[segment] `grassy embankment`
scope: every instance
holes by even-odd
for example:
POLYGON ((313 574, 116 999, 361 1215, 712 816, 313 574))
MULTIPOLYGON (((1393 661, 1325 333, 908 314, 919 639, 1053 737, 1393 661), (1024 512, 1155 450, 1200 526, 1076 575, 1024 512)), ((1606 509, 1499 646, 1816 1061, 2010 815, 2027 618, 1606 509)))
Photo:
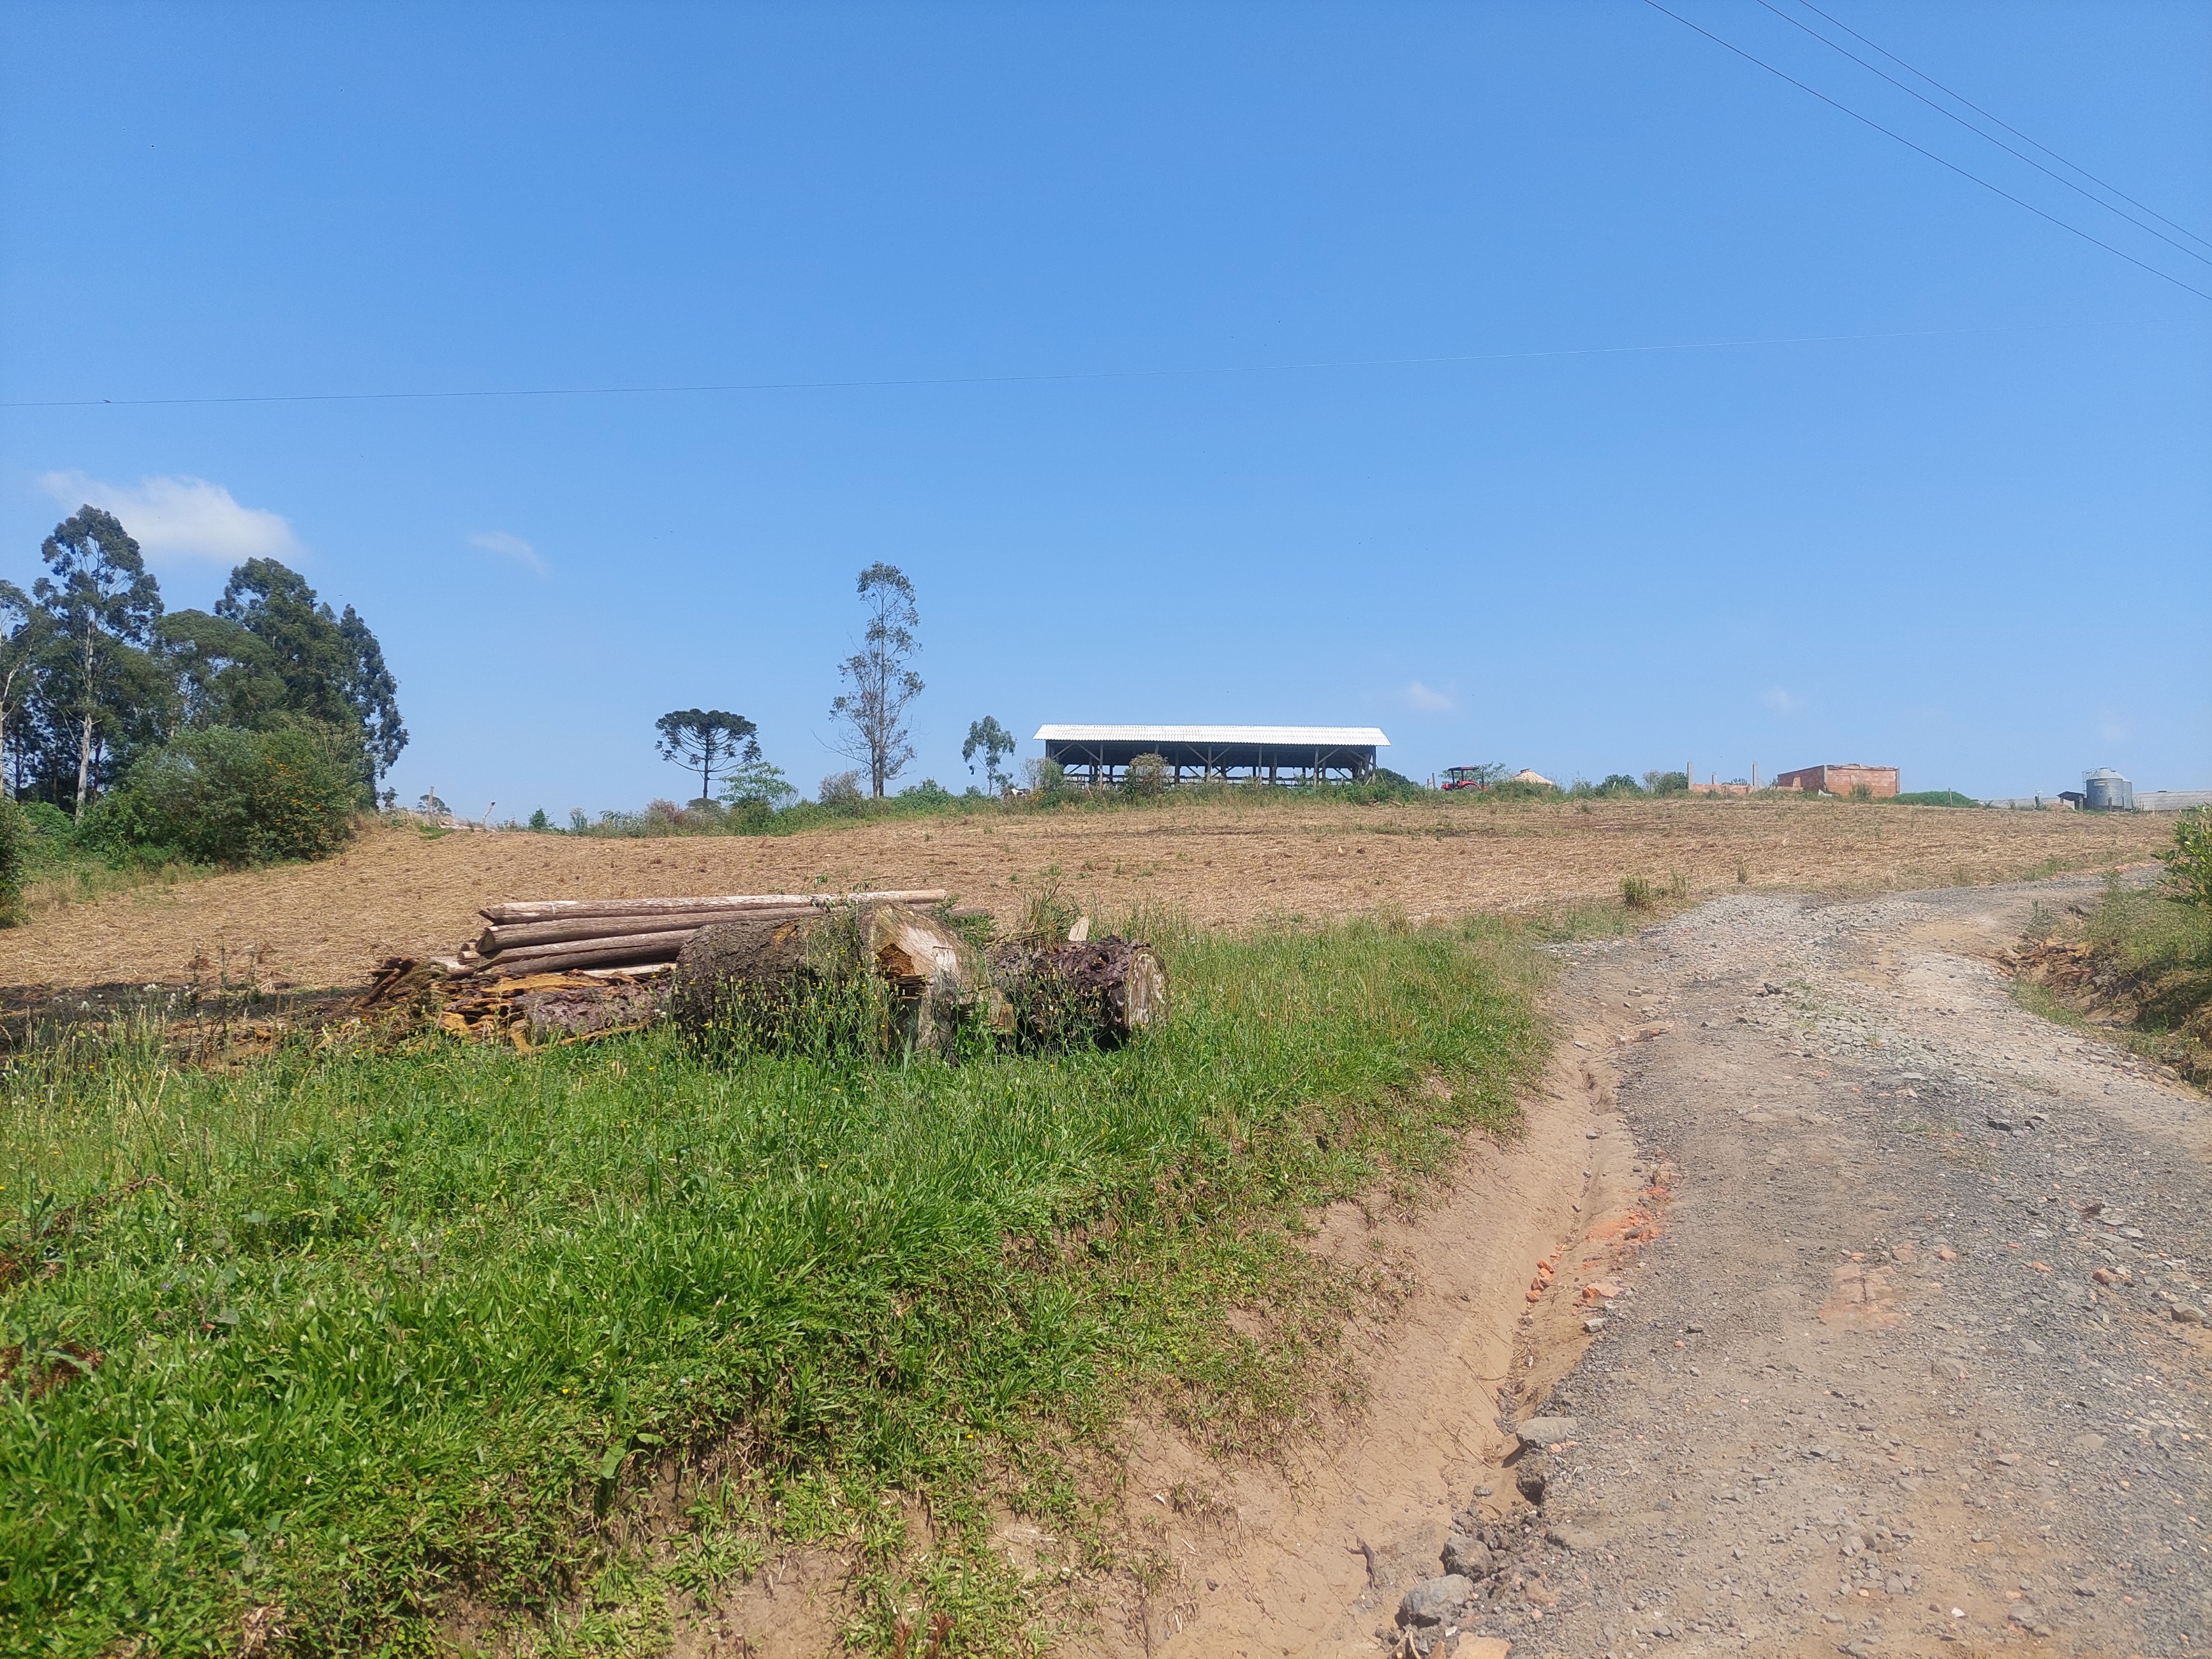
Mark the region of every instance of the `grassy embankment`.
POLYGON ((117 854, 80 842, 66 816, 50 807, 41 807, 32 815, 23 845, 23 888, 16 920, 27 922, 71 904, 95 902, 112 894, 151 885, 167 885, 214 872, 211 867, 193 865, 165 854, 117 854))
POLYGON ((2136 1053, 2172 1066, 2199 1087, 2212 1087, 2212 907, 2177 896, 2170 889, 2134 889, 2114 880, 2086 914, 2062 927, 2058 918, 2041 918, 2033 931, 2015 986, 2025 1006, 2063 1024, 2109 1028, 2136 1053))
POLYGON ((1043 1516, 1083 1570, 1111 1544, 1066 1460, 1141 1405, 1215 1448, 1266 1453, 1334 1382, 1333 1336, 1361 1290, 1296 1243, 1311 1206, 1440 1172, 1469 1126, 1504 1124, 1543 1048, 1528 957, 1496 930, 1358 927, 1170 940, 1176 1017, 1127 1051, 836 1070, 764 1058, 709 1068, 664 1034, 530 1057, 443 1043, 386 1054, 291 1050, 227 1076, 172 1069, 145 1038, 27 1054, 6 1067, 0 1133, 0 1346, 13 1346, 0 1412, 0 1650, 28 1654, 233 1651, 281 1628, 301 1652, 422 1651, 461 1599, 528 1650, 650 1651, 665 1644, 675 1591, 714 1597, 784 1540, 822 1540, 855 1552, 859 1645, 888 1648, 897 1618, 951 1615, 952 1651, 1010 1651, 1038 1635, 1045 1602, 987 1543, 993 1504, 1043 1516))

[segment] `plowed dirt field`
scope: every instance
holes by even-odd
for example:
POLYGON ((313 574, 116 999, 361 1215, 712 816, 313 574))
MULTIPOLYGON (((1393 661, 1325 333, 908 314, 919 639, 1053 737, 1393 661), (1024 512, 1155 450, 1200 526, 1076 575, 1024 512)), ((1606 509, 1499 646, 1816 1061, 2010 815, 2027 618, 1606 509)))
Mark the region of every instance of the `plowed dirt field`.
POLYGON ((1203 924, 1238 926, 1275 915, 1313 918, 1388 908, 1419 916, 1510 910, 1617 896, 1624 876, 1684 879, 1693 896, 1749 886, 1852 893, 1996 881, 2142 861, 2171 836, 2162 817, 1899 807, 1830 802, 1740 800, 1361 806, 1316 802, 1188 802, 1151 807, 865 822, 800 836, 617 841, 523 833, 448 833, 434 840, 414 828, 375 828, 335 860, 151 887, 51 911, 0 937, 0 985, 19 987, 229 979, 314 988, 359 983, 382 957, 448 951, 477 931, 476 908, 492 900, 943 885, 1010 920, 1049 869, 1103 920, 1136 903, 1174 906, 1203 924))

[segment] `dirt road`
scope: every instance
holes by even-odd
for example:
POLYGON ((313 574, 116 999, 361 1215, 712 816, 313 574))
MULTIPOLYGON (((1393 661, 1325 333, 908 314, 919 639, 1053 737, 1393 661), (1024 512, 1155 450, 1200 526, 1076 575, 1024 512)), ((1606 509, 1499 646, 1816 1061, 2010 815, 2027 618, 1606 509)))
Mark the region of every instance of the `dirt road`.
POLYGON ((1578 1368, 1540 1404, 1547 1418, 1571 1417, 1547 1462, 1542 1523, 1468 1622, 1528 1652, 1966 1652, 2020 1642, 2051 1652, 2121 1656, 2203 1652, 2212 1622, 2204 1285, 2212 1239, 2212 1109, 2108 1046, 2026 1015, 1984 956, 2018 936, 2031 906, 2094 893, 2078 882, 2033 890, 1950 891, 1836 906, 1755 898, 1711 905, 1618 949, 1585 952, 1569 978, 1584 1052, 1618 1057, 1617 1103, 1639 1148, 1679 1172, 1665 1226, 1578 1368), (1617 1050, 1601 1046, 1647 1014, 1673 1031, 1617 1050))
MULTIPOLYGON (((1557 1231, 1502 1237, 1492 1210, 1460 1198, 1373 1247, 1425 1281, 1369 1345, 1378 1393, 1365 1429, 1322 1449, 1287 1483, 1231 1476, 1214 1489, 1237 1525, 1154 1524, 1163 1556, 1181 1564, 1181 1598, 1157 1591, 1145 1622, 1147 1651, 1261 1655, 1449 1650, 1465 1658, 1730 1654, 2185 1656, 2212 1644, 2204 1272, 2212 1265, 2212 1106, 2108 1045, 2024 1013, 1986 957, 2017 938, 2032 906, 2090 896, 2095 884, 2080 880, 1835 902, 1763 895, 1722 899, 1627 941, 1572 951, 1559 994, 1573 1043, 1522 1146, 1474 1158, 1475 1195, 1514 1187, 1557 1231), (1499 1246, 1518 1267, 1499 1293, 1499 1246)), ((1139 1465, 1137 1486, 1164 1487, 1178 1471, 1139 1465)))

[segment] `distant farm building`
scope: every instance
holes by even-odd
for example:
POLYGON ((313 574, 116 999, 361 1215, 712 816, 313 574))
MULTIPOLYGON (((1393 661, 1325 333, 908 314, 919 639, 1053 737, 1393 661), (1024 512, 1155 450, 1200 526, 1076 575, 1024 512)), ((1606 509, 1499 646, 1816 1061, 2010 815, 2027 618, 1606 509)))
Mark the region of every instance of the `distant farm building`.
POLYGON ((1120 781, 1132 759, 1154 754, 1165 763, 1175 781, 1246 779, 1274 783, 1364 780, 1375 773, 1377 750, 1389 744, 1380 728, 1221 726, 1045 725, 1036 734, 1049 760, 1057 762, 1069 776, 1097 785, 1120 781))
POLYGON ((1779 790, 1850 796, 1863 789, 1874 799, 1893 798, 1900 793, 1899 768, 1851 763, 1820 765, 1783 773, 1775 777, 1773 787, 1779 790))

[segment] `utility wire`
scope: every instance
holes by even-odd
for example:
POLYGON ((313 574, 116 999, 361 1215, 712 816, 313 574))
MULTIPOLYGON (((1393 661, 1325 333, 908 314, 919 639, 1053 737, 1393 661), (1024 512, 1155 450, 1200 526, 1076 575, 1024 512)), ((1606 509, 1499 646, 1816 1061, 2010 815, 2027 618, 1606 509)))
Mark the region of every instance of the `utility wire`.
POLYGON ((2212 240, 2160 213, 2014 127, 1892 52, 1807 0, 1798 0, 1800 3, 1920 79, 2077 173, 2176 230, 2210 247, 2212 240))
MULTIPOLYGON (((1770 337, 1501 352, 1305 361, 1140 369, 1054 372, 979 375, 552 387, 0 401, 0 410, 119 408, 573 398, 1030 385, 1243 375, 1379 368, 1436 366, 1599 356, 1665 354, 1780 346, 1876 342, 2019 332, 2015 325, 1901 331, 1800 337, 1770 337)), ((2131 326, 2128 322, 2042 325, 2043 329, 2131 326)))
POLYGON ((2212 301, 2212 293, 2170 274, 2023 199, 1865 115, 1676 13, 1656 0, 1644 0, 1646 4, 1741 58, 1942 167, 2138 268, 2201 298, 2212 301))
POLYGON ((1975 135, 2027 164, 2071 191, 2201 263, 2212 266, 2212 258, 2136 217, 2019 149, 2012 147, 1822 33, 1768 0, 1756 0, 1765 9, 1975 135))

